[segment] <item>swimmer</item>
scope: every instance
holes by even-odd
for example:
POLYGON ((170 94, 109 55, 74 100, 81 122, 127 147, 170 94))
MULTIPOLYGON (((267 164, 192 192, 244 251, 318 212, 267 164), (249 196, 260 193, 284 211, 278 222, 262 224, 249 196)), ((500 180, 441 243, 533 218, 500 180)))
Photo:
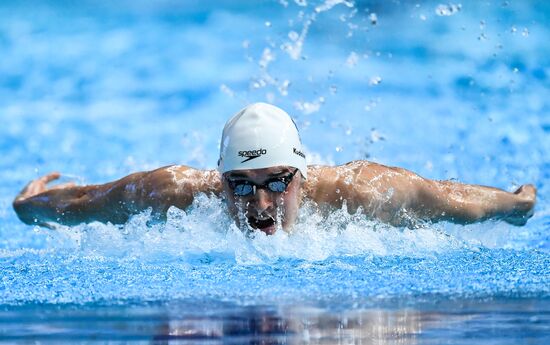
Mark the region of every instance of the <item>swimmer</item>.
POLYGON ((96 221, 123 224, 133 215, 150 208, 154 217, 162 221, 171 205, 183 210, 191 205, 195 196, 200 193, 224 198, 231 216, 239 228, 257 230, 271 235, 279 229, 291 231, 301 205, 306 199, 323 211, 346 206, 348 211, 353 213, 359 210, 367 217, 396 226, 414 227, 414 219, 422 221, 447 221, 464 224, 493 219, 520 226, 525 224, 532 215, 536 199, 536 188, 529 184, 521 186, 513 193, 496 188, 445 181, 429 180, 402 168, 390 167, 367 161, 355 161, 339 166, 308 166, 297 127, 288 114, 280 108, 264 103, 256 103, 248 106, 232 117, 226 124, 223 130, 217 170, 199 170, 186 166, 169 166, 146 172, 138 172, 106 184, 81 186, 70 183, 49 187, 48 183, 59 178, 60 174, 54 172, 30 182, 14 200, 13 206, 20 220, 27 224, 50 227, 54 223, 69 225, 96 221))

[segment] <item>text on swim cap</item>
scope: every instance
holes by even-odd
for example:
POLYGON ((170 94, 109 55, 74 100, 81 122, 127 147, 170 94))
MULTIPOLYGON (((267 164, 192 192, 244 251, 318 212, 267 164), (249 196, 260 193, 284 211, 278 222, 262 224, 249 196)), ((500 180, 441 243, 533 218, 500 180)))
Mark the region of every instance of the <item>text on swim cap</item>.
POLYGON ((301 157, 305 159, 306 157, 304 153, 299 150, 295 148, 293 148, 293 153, 296 154, 301 157))
POLYGON ((249 157, 241 162, 242 163, 259 157, 262 155, 268 154, 266 149, 256 149, 258 150, 238 151, 238 156, 243 157, 249 157))

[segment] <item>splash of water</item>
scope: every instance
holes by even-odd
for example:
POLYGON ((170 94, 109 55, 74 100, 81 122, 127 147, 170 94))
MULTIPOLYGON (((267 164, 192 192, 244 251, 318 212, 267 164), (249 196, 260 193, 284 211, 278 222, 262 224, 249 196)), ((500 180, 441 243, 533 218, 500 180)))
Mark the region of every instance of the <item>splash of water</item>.
MULTIPOLYGON (((461 238, 455 226, 451 232, 444 230, 449 226, 440 224, 418 223, 416 229, 408 229, 393 227, 368 218, 360 210, 352 215, 345 207, 328 212, 307 201, 301 208, 296 224, 290 234, 281 230, 270 236, 260 232, 247 234, 238 229, 228 215, 224 200, 200 194, 189 209, 185 211, 173 207, 169 209, 166 222, 153 224, 150 210, 135 216, 122 226, 109 224, 95 223, 73 227, 60 227, 55 235, 64 241, 71 243, 74 250, 87 257, 96 257, 138 259, 145 262, 154 261, 192 260, 198 256, 209 255, 247 265, 271 263, 281 259, 297 259, 311 261, 325 260, 330 257, 362 255, 423 257, 467 247, 476 248, 486 243, 495 245, 493 235, 473 236, 471 231, 466 237, 461 238)), ((496 236, 503 235, 497 231, 496 236)))

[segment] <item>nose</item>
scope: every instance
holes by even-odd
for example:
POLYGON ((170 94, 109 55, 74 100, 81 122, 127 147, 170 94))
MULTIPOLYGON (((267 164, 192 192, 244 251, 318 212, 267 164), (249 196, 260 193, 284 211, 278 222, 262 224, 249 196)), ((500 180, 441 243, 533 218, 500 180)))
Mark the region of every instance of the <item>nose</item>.
POLYGON ((260 214, 270 208, 273 204, 272 198, 268 192, 262 188, 258 188, 255 193, 254 196, 254 205, 258 213, 260 214))

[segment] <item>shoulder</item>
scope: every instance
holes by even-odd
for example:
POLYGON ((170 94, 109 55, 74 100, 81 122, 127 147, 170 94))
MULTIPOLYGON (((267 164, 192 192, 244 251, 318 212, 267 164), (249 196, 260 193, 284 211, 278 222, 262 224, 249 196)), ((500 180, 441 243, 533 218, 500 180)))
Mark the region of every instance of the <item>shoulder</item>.
POLYGON ((221 180, 219 174, 216 170, 206 170, 196 169, 188 166, 180 165, 172 165, 159 168, 148 172, 145 178, 146 182, 157 187, 169 189, 170 191, 201 192, 215 191, 221 187, 221 180))
POLYGON ((308 179, 312 185, 319 183, 330 183, 338 181, 340 179, 344 179, 351 176, 356 176, 363 173, 371 172, 375 173, 380 170, 387 169, 385 166, 365 160, 356 160, 344 164, 335 166, 313 165, 308 166, 308 179))
POLYGON ((363 160, 357 160, 342 165, 334 166, 330 166, 314 165, 308 166, 308 177, 303 186, 306 197, 320 203, 329 203, 333 204, 342 198, 349 199, 359 176, 369 172, 374 167, 378 166, 378 164, 363 160))
POLYGON ((338 204, 338 201, 344 199, 351 203, 354 201, 366 198, 373 193, 377 193, 389 186, 397 179, 402 179, 408 176, 409 172, 403 168, 391 167, 365 160, 355 160, 342 165, 334 166, 329 166, 313 165, 308 167, 308 178, 303 185, 305 196, 310 199, 317 202, 325 202, 334 204, 338 204))

